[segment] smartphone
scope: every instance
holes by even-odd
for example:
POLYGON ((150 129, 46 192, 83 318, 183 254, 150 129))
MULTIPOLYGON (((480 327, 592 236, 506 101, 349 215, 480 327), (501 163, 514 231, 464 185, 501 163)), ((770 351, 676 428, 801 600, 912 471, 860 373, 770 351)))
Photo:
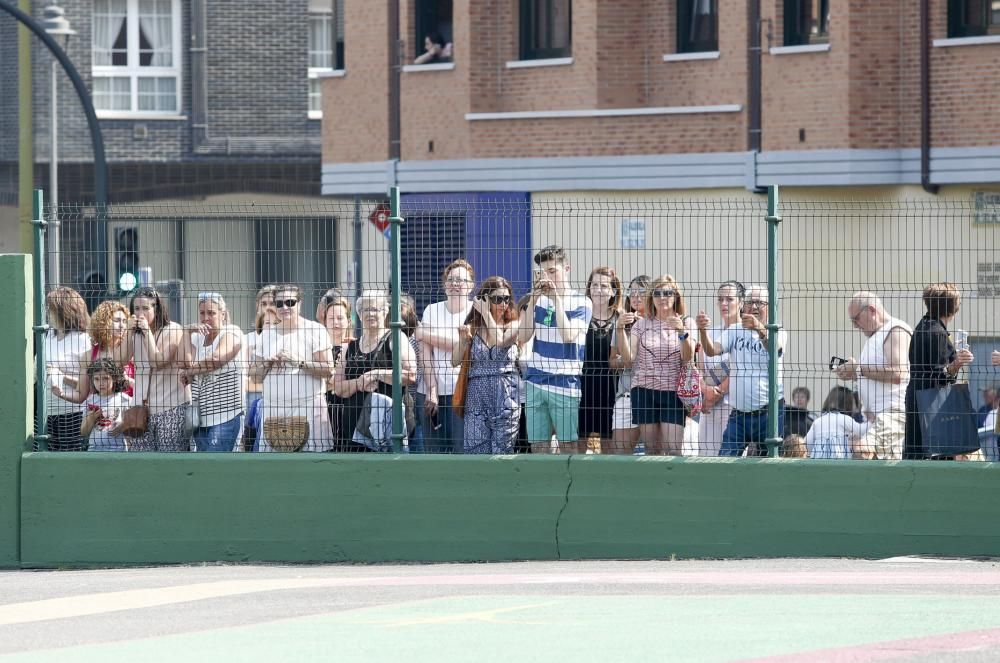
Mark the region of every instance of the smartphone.
POLYGON ((440 422, 439 417, 437 412, 433 413, 435 414, 430 415, 429 419, 431 427, 433 431, 437 431, 441 429, 442 425, 440 422))
POLYGON ((969 332, 959 328, 955 333, 955 339, 954 343, 956 350, 969 350, 969 332))
POLYGON ((830 360, 829 367, 831 371, 840 366, 847 363, 848 360, 844 358, 836 356, 832 356, 830 360))

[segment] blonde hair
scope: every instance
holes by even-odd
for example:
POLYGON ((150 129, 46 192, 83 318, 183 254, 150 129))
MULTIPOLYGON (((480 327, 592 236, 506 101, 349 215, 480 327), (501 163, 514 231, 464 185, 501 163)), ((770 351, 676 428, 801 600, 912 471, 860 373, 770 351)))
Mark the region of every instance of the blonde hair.
POLYGON ((796 434, 791 434, 784 438, 781 449, 781 457, 807 458, 807 451, 804 437, 796 434))
POLYGON ((389 300, 387 292, 380 290, 365 290, 356 302, 356 309, 360 312, 363 307, 367 304, 383 309, 387 309, 389 300))
POLYGON ((129 316, 128 309, 118 301, 109 300, 99 303, 90 319, 87 331, 93 343, 100 350, 109 350, 112 342, 112 321, 115 313, 122 312, 127 320, 129 316))

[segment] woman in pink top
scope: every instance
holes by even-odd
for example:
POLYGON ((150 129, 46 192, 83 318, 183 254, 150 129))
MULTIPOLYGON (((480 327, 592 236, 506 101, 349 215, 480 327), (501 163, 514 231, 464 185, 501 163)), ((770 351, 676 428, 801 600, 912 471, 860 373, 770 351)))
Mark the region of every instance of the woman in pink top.
POLYGON ((673 276, 665 275, 655 279, 646 292, 646 309, 648 316, 637 321, 631 331, 628 357, 622 357, 622 361, 632 369, 632 421, 639 426, 641 439, 645 446, 647 455, 680 455, 684 435, 685 409, 676 392, 680 369, 695 356, 694 321, 684 316, 685 310, 683 295, 673 276))

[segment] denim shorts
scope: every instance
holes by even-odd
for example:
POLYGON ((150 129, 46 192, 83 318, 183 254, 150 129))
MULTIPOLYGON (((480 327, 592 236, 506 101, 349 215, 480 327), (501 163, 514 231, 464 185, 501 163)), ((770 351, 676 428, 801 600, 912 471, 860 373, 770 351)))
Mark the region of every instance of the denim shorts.
POLYGON ((654 390, 638 387, 634 387, 631 391, 632 421, 633 425, 665 423, 673 424, 684 427, 685 423, 685 409, 675 391, 654 390))

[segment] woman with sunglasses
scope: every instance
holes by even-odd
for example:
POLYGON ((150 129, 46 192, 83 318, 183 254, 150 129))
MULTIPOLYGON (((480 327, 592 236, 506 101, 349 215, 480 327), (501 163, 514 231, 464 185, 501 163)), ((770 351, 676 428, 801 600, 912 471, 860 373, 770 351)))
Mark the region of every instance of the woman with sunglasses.
POLYGON ((583 368, 581 376, 581 399, 578 417, 578 426, 581 448, 585 450, 596 439, 600 452, 610 446, 612 435, 612 422, 618 372, 610 366, 610 358, 615 336, 615 327, 622 299, 622 284, 614 269, 607 266, 600 266, 593 269, 588 278, 586 292, 593 306, 593 315, 586 336, 583 368))
POLYGON ((519 318, 510 283, 501 276, 491 276, 482 283, 466 320, 459 328, 459 341, 452 353, 452 366, 460 367, 468 350, 469 356, 468 379, 465 404, 465 431, 464 452, 468 454, 513 454, 517 437, 520 409, 518 388, 517 351, 517 335, 519 318))
POLYGON ((612 418, 612 442, 608 445, 602 445, 602 454, 632 454, 639 440, 639 426, 633 423, 631 398, 632 370, 622 359, 631 355, 629 348, 631 331, 637 321, 645 317, 645 294, 652 280, 648 275, 641 275, 634 278, 628 285, 628 295, 625 299, 624 312, 617 317, 613 341, 608 362, 608 366, 612 369, 620 371, 617 383, 616 398, 612 418))
MULTIPOLYGON (((362 332, 359 338, 350 341, 343 361, 337 363, 333 379, 335 393, 345 400, 343 421, 345 434, 351 440, 345 450, 355 452, 378 451, 391 451, 391 416, 393 377, 393 354, 392 333, 387 329, 388 299, 386 293, 379 291, 365 291, 357 301, 357 308, 362 324, 362 332), (358 423, 365 408, 366 397, 370 394, 374 397, 369 399, 371 416, 360 428, 366 432, 360 433, 358 423)), ((409 342, 404 338, 399 349, 401 356, 401 378, 404 386, 414 384, 416 380, 416 360, 409 342)))
MULTIPOLYGON (((302 296, 301 290, 297 285, 286 284, 275 287, 274 306, 278 322, 265 330, 256 348, 251 370, 253 377, 263 382, 263 414, 262 431, 269 417, 280 418, 304 417, 308 425, 308 435, 301 451, 326 451, 333 445, 324 392, 325 381, 331 374, 333 366, 330 337, 324 326, 301 316, 302 296)), ((263 434, 259 446, 260 451, 272 451, 263 434)))
POLYGON ((663 275, 652 282, 646 296, 646 308, 648 316, 637 321, 632 329, 628 350, 629 356, 622 358, 624 364, 632 368, 632 391, 631 395, 633 423, 638 424, 647 455, 681 455, 687 412, 676 391, 682 367, 694 357, 696 347, 694 322, 685 316, 684 298, 679 286, 671 275, 663 275))
POLYGON ((126 440, 127 451, 181 452, 189 450, 187 422, 187 409, 191 399, 190 387, 180 379, 180 370, 185 357, 183 327, 170 320, 165 301, 155 288, 144 286, 135 291, 130 301, 130 318, 126 337, 128 355, 134 359, 135 366, 134 405, 145 404, 148 408, 147 428, 144 437, 126 440))
POLYGON ((228 309, 222 295, 216 292, 199 292, 199 323, 186 327, 185 358, 180 380, 192 385, 192 397, 198 401, 199 421, 192 434, 198 452, 233 452, 242 429, 245 396, 243 364, 240 360, 242 341, 242 331, 230 322, 228 309))

